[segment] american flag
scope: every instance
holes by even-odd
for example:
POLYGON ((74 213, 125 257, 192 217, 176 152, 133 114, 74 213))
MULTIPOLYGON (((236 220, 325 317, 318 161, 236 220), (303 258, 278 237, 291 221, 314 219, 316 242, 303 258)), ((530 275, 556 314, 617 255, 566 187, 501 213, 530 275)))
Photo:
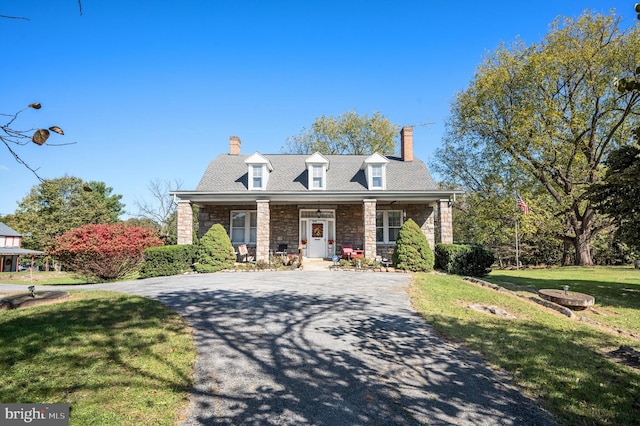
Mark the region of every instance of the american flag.
POLYGON ((529 208, 519 194, 517 194, 517 206, 519 206, 522 210, 524 214, 528 214, 529 212, 529 208))

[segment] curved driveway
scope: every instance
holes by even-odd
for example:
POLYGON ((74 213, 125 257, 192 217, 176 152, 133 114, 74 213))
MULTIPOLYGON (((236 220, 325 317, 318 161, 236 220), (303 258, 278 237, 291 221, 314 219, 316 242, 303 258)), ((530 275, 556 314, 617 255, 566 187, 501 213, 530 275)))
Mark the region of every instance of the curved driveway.
POLYGON ((113 290, 155 298, 183 315, 193 327, 198 351, 194 377, 195 385, 186 425, 214 424, 227 425, 497 425, 549 425, 553 423, 547 415, 469 352, 441 340, 411 308, 406 290, 412 277, 407 274, 389 273, 288 271, 284 272, 237 272, 167 277, 89 286, 93 289, 113 290))

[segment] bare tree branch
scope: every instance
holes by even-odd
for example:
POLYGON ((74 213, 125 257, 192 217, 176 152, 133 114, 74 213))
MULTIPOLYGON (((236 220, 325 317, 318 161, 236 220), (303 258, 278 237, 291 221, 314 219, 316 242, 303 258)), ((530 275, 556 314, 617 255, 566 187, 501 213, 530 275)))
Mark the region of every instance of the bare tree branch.
POLYGON ((14 16, 4 15, 0 15, 0 18, 7 19, 14 19, 27 20, 27 21, 30 19, 23 17, 14 16))
POLYGON ((149 182, 147 187, 152 197, 152 202, 144 199, 134 201, 134 203, 138 209, 138 216, 150 219, 157 223, 160 227, 160 233, 163 238, 168 237, 170 229, 171 221, 173 215, 176 210, 176 206, 172 196, 168 193, 173 190, 180 189, 182 182, 178 180, 173 181, 156 179, 149 182))
MULTIPOLYGON (((49 130, 43 129, 18 130, 12 127, 13 123, 17 119, 19 115, 27 109, 41 109, 40 103, 31 103, 28 107, 21 110, 14 114, 0 114, 0 116, 9 117, 8 123, 0 125, 0 139, 17 162, 21 164, 29 170, 41 181, 44 179, 38 175, 37 170, 31 166, 12 148, 10 144, 21 146, 26 146, 30 141, 40 145, 59 146, 73 144, 76 142, 57 144, 45 144, 49 134, 49 130)), ((49 129, 55 133, 63 135, 65 133, 57 126, 51 126, 49 129)))

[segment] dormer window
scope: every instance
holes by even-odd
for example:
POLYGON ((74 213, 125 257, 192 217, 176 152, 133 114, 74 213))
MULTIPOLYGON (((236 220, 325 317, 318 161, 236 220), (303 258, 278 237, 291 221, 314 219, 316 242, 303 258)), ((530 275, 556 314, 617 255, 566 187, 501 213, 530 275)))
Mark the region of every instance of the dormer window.
POLYGON ((389 161, 387 158, 377 153, 375 153, 363 161, 361 168, 363 171, 364 169, 367 180, 367 185, 369 190, 386 190, 386 166, 389 161))
POLYGON ((371 189, 383 189, 383 166, 380 164, 370 165, 371 169, 371 189))
POLYGON ((269 160, 257 152, 256 152, 244 161, 248 168, 248 186, 249 190, 266 190, 269 174, 273 169, 269 160))
POLYGON ((252 189, 263 189, 263 170, 264 166, 262 165, 253 165, 251 166, 252 172, 252 177, 251 179, 252 183, 252 189))
POLYGON ((324 167, 321 165, 311 165, 312 183, 312 189, 324 189, 324 167))
POLYGON ((329 167, 329 160, 321 154, 317 152, 305 160, 308 174, 308 188, 312 190, 325 190, 327 186, 326 178, 329 167))

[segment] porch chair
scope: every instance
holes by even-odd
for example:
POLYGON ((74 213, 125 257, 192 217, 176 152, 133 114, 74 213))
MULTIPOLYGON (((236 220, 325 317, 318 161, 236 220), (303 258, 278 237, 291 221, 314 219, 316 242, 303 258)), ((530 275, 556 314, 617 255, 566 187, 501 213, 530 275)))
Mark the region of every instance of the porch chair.
POLYGON ((278 244, 277 250, 275 251, 275 255, 278 256, 286 256, 288 253, 288 245, 286 244, 278 244))
POLYGON ((240 257, 241 260, 246 263, 248 260, 248 250, 246 244, 242 244, 238 246, 238 253, 240 257))
POLYGON ((351 256, 353 252, 353 245, 350 243, 344 243, 341 248, 342 252, 342 259, 344 259, 351 260, 351 256))

